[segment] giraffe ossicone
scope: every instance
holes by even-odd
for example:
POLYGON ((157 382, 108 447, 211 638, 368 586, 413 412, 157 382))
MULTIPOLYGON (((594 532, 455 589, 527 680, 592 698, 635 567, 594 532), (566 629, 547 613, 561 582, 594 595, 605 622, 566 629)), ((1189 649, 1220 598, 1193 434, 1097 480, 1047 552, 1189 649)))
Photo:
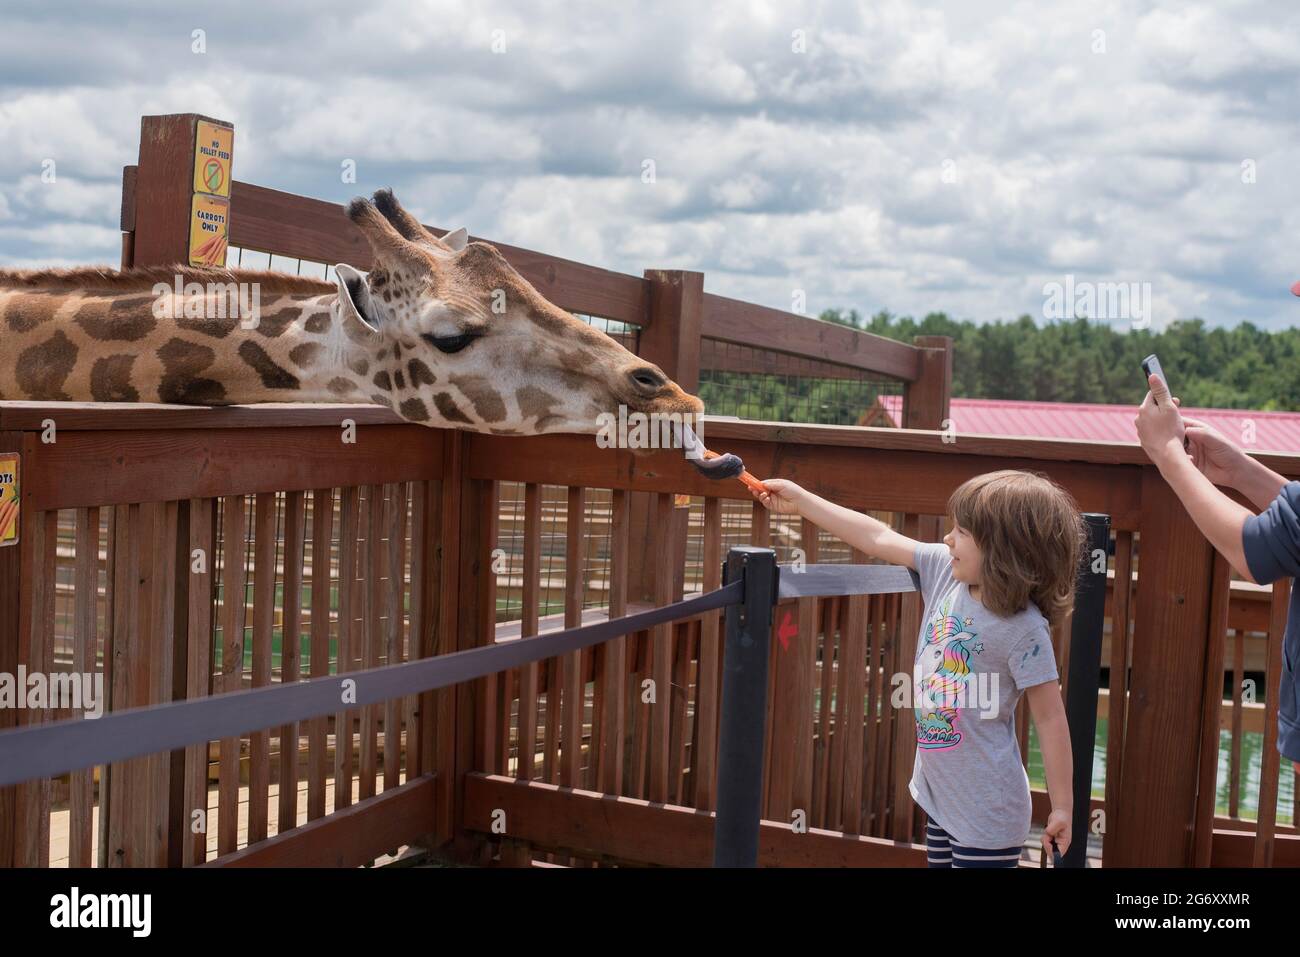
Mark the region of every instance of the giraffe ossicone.
POLYGON ((507 435, 598 432, 600 416, 626 411, 679 417, 689 426, 704 411, 702 402, 610 337, 549 302, 489 244, 470 240, 462 228, 438 238, 400 205, 390 190, 379 190, 371 200, 354 199, 345 210, 374 253, 369 271, 337 263, 334 283, 270 272, 181 266, 114 271, 103 268, 0 271, 0 399, 99 402, 157 402, 212 406, 265 402, 378 403, 412 423, 507 435))

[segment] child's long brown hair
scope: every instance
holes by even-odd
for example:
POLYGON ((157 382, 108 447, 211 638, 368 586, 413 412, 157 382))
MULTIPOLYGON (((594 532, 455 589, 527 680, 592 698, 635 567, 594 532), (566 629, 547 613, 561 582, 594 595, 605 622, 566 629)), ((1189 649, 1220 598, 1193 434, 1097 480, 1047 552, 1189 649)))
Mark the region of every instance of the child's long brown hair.
POLYGON ((980 601, 996 614, 1007 617, 1021 611, 1031 599, 1054 629, 1062 623, 1073 607, 1076 584, 1085 553, 1086 527, 1070 494, 1041 473, 1016 470, 1000 470, 973 477, 956 489, 948 501, 949 517, 972 535, 982 555, 980 601))

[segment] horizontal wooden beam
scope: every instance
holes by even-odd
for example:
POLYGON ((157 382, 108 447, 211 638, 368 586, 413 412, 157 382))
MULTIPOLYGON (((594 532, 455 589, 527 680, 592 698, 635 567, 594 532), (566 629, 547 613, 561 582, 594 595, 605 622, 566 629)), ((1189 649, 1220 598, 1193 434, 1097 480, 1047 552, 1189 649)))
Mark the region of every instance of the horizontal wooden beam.
MULTIPOLYGON (((1215 826, 1212 837, 1211 867, 1240 868, 1249 868, 1253 866, 1255 839, 1255 832, 1231 829, 1215 826)), ((1283 867, 1291 868, 1300 867, 1300 835, 1277 833, 1274 837, 1273 857, 1272 866, 1276 868, 1283 867)))
POLYGON ((336 427, 346 417, 360 425, 400 425, 406 422, 392 410, 374 404, 292 403, 271 403, 214 407, 188 406, 151 403, 112 403, 0 401, 0 429, 19 431, 44 431, 48 420, 55 422, 58 432, 79 431, 99 431, 313 427, 336 427))
MULTIPOLYGON (((899 429, 851 429, 838 435, 847 441, 823 445, 791 440, 804 426, 770 430, 763 441, 719 437, 725 432, 744 432, 733 423, 710 423, 704 439, 714 450, 736 452, 755 476, 788 478, 846 507, 943 516, 950 493, 969 477, 1001 468, 1023 468, 1044 472, 1072 493, 1082 509, 1110 514, 1113 528, 1137 529, 1140 511, 1140 468, 1065 459, 1034 459, 1025 453, 1042 447, 1031 440, 1008 440, 991 443, 1000 452, 978 455, 979 442, 966 443, 959 452, 937 440, 938 433, 920 433, 917 450, 893 447, 899 429)), ((467 464, 471 477, 597 488, 617 488, 748 499, 750 494, 739 482, 706 479, 677 451, 662 451, 636 457, 631 452, 597 448, 594 436, 504 437, 473 435, 468 442, 467 464)))
POLYGON ((213 429, 96 432, 78 431, 59 432, 52 444, 37 443, 24 464, 23 507, 39 510, 177 500, 228 495, 396 482, 441 477, 443 465, 443 435, 438 431, 412 425, 358 425, 355 444, 345 444, 341 427, 313 428, 213 429))
MULTIPOLYGON (((472 771, 465 778, 465 828, 492 835, 493 815, 503 810, 507 836, 540 845, 622 860, 673 867, 708 867, 713 863, 713 813, 675 806, 472 771)), ((794 833, 786 823, 762 821, 758 865, 796 867, 926 867, 925 847, 811 828, 805 833, 794 833)))
POLYGON ((849 366, 903 381, 912 381, 919 376, 919 350, 911 345, 835 323, 712 294, 705 293, 702 336, 717 340, 793 354, 849 366))
POLYGON ((428 774, 296 828, 201 865, 205 867, 359 867, 400 847, 418 841, 435 830, 436 797, 435 775, 428 774))

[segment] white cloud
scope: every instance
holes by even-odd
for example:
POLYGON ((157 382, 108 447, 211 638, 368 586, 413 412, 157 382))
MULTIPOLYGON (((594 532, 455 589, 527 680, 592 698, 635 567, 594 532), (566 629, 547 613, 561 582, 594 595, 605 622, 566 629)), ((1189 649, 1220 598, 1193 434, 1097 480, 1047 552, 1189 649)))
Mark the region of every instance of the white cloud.
POLYGON ((226 19, 257 30, 208 25, 208 53, 191 53, 192 12, 141 3, 89 10, 74 23, 41 7, 9 19, 0 44, 0 262, 114 259, 120 166, 134 162, 141 113, 196 111, 235 122, 238 178, 336 201, 389 184, 426 221, 636 274, 649 266, 701 269, 708 289, 788 308, 791 288, 807 289, 809 311, 835 307, 993 319, 1040 313, 1042 284, 1064 276, 1152 282, 1160 321, 1199 313, 1211 322, 1292 323, 1296 313, 1284 290, 1299 274, 1300 182, 1294 175, 1300 143, 1299 9, 1260 2, 1193 2, 1171 9, 1128 0, 1093 5, 966 0, 923 6, 898 0, 708 5, 680 0, 645 9, 585 3, 444 0, 262 4, 233 0, 226 19), (46 159, 57 161, 58 189, 38 180, 46 159), (340 161, 357 160, 358 183, 341 183, 340 161), (656 161, 657 182, 640 181, 646 158, 656 161), (1257 182, 1242 183, 1241 162, 1254 161, 1257 182), (796 29, 806 38, 806 53, 791 50, 796 29), (505 39, 506 52, 492 53, 494 30, 505 39))

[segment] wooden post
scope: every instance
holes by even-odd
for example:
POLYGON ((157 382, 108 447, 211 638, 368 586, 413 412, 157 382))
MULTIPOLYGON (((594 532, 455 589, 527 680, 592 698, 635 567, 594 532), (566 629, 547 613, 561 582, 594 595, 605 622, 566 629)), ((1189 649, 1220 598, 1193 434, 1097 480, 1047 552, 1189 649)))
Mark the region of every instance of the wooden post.
MULTIPOLYGON (((700 344, 703 315, 703 274, 698 271, 645 270, 644 277, 649 286, 647 325, 640 333, 638 352, 640 357, 656 365, 685 390, 692 393, 698 388, 700 344)), ((630 539, 628 578, 629 599, 635 601, 654 600, 653 507, 651 493, 635 492, 629 494, 629 516, 630 539)), ((679 574, 685 563, 687 509, 675 509, 673 519, 673 566, 679 574)))
MULTIPOLYGON (((190 228, 196 181, 196 160, 203 158, 198 154, 197 136, 200 122, 233 129, 232 124, 191 113, 142 117, 138 167, 135 174, 134 186, 135 202, 133 219, 134 231, 130 244, 130 264, 139 267, 189 263, 190 259, 190 228)), ((229 162, 227 158, 224 183, 196 192, 214 195, 214 206, 228 205, 229 187, 229 162)), ((124 244, 123 261, 126 266, 128 251, 124 244)), ((228 230, 228 216, 222 230, 228 230)))
POLYGON ((1193 860, 1191 834, 1196 815, 1203 714, 1202 693, 1215 618, 1212 612, 1213 550, 1154 467, 1143 467, 1141 536, 1127 727, 1123 748, 1123 767, 1142 771, 1122 775, 1118 806, 1108 814, 1107 827, 1112 831, 1113 848, 1106 866, 1192 866, 1193 860))
MULTIPOLYGON (((15 675, 20 661, 20 609, 22 592, 31 588, 30 582, 24 584, 21 539, 29 535, 32 512, 24 508, 20 516, 20 543, 0 548, 0 673, 15 675)), ((0 788, 0 868, 16 867, 15 854, 18 829, 21 825, 17 817, 17 802, 18 786, 0 788)), ((13 431, 0 433, 0 452, 18 452, 21 456, 20 489, 30 488, 34 459, 30 453, 34 445, 33 434, 13 431)), ((0 713, 0 731, 16 726, 24 712, 14 708, 1 708, 0 713)))
POLYGON ((953 340, 946 336, 919 336, 914 338, 914 344, 920 351, 918 359, 918 378, 905 386, 903 427, 911 429, 943 430, 945 421, 949 418, 952 376, 953 340))

